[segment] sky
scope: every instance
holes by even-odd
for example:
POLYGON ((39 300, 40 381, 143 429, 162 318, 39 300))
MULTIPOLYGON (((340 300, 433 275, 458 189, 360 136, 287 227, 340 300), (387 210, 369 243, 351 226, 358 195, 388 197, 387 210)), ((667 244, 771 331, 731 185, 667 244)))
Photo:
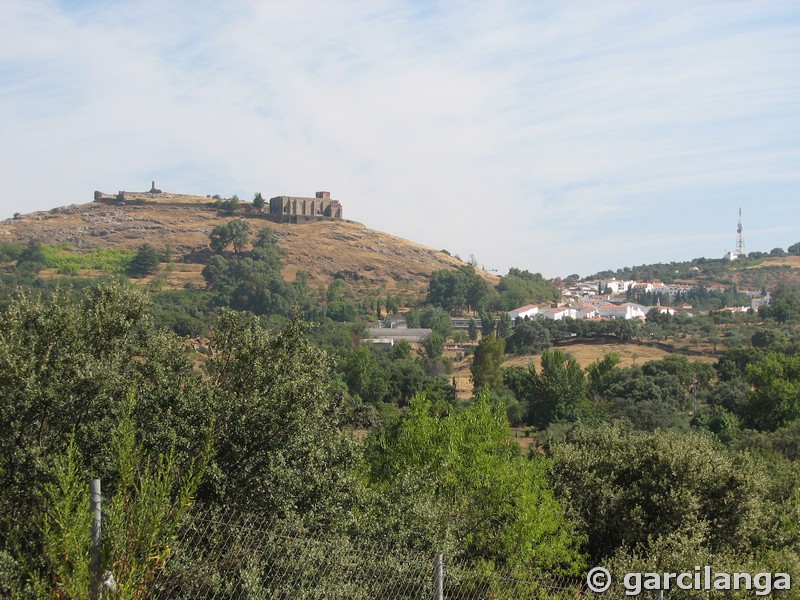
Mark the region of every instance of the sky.
POLYGON ((719 257, 735 247, 738 210, 743 210, 746 251, 786 248, 800 239, 800 2, 758 1, 442 1, 343 0, 119 2, 0 0, 0 217, 91 201, 94 191, 146 191, 153 179, 162 191, 252 199, 253 194, 310 196, 323 189, 342 202, 345 218, 469 259, 503 275, 511 266, 556 277, 648 263, 719 257))

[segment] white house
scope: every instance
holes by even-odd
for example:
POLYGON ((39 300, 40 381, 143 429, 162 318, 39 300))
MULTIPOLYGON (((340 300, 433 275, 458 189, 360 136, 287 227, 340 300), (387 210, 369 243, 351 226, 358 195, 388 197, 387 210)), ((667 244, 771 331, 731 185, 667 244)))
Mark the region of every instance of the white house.
POLYGON ((626 292, 635 282, 631 280, 617 280, 613 278, 610 280, 601 282, 602 287, 609 290, 612 294, 622 293, 626 292))
POLYGON ((597 306, 589 304, 583 304, 575 307, 577 319, 591 319, 598 318, 600 314, 597 306))
POLYGON ((556 308, 544 308, 538 313, 545 318, 553 320, 561 320, 567 317, 576 318, 577 311, 575 309, 567 307, 560 307, 556 308))
POLYGON ((532 305, 529 304, 519 308, 509 311, 508 314, 512 321, 516 320, 517 318, 521 318, 532 317, 538 314, 539 310, 538 306, 532 305))
POLYGON ((630 286, 631 291, 637 294, 644 293, 652 293, 654 290, 654 284, 650 282, 636 282, 630 286))
POLYGON ((631 302, 627 302, 622 305, 629 307, 631 316, 626 318, 644 318, 649 311, 651 307, 646 306, 631 302))
POLYGON ((612 304, 607 304, 597 307, 600 317, 605 318, 629 319, 638 318, 642 318, 646 316, 646 311, 650 308, 634 303, 625 303, 620 305, 612 304))

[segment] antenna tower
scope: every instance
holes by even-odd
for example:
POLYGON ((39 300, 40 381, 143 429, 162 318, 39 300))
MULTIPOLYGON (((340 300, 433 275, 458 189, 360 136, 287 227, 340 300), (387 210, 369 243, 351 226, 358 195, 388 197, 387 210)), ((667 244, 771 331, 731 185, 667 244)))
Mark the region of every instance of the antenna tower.
POLYGON ((739 208, 739 217, 737 231, 736 254, 742 256, 745 254, 745 246, 743 232, 742 214, 742 210, 743 209, 739 208))

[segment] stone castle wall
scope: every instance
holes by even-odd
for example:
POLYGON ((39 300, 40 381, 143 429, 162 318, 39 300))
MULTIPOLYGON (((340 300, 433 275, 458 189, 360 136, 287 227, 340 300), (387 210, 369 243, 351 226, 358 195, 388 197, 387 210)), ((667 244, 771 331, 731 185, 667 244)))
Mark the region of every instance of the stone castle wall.
POLYGON ((297 218, 325 218, 339 219, 343 218, 341 203, 337 200, 331 199, 329 192, 317 192, 315 197, 302 197, 280 196, 271 198, 269 204, 269 214, 274 217, 280 217, 291 222, 299 222, 297 218))
MULTIPOLYGON (((331 199, 329 192, 317 192, 315 197, 276 196, 270 199, 268 209, 265 214, 260 212, 248 216, 259 216, 275 222, 300 223, 329 219, 343 220, 342 204, 337 200, 331 199)), ((98 191, 94 191, 94 201, 99 203, 115 205, 144 205, 152 202, 163 205, 175 204, 184 205, 191 203, 201 207, 206 207, 211 203, 199 197, 168 193, 164 193, 156 189, 154 183, 152 189, 147 192, 129 192, 121 191, 116 194, 109 194, 98 191)))

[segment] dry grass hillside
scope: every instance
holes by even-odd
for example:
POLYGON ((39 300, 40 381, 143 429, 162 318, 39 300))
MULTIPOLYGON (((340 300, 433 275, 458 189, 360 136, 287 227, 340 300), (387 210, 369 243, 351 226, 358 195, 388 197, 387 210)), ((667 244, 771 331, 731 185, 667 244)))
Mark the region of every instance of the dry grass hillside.
POLYGON ((780 283, 800 285, 800 256, 794 255, 765 258, 760 264, 738 269, 733 272, 732 280, 741 288, 750 289, 757 289, 763 287, 771 289, 780 283))
MULTIPOLYGON (((253 233, 266 226, 273 228, 283 252, 284 276, 291 281, 299 271, 306 271, 311 286, 325 285, 339 274, 353 283, 354 287, 419 294, 434 270, 460 267, 462 262, 440 251, 385 233, 370 229, 354 221, 321 220, 304 224, 273 223, 243 202, 235 215, 218 213, 210 198, 166 193, 160 195, 140 194, 123 204, 93 202, 22 215, 0 222, 0 241, 26 241, 32 237, 44 244, 62 244, 78 253, 99 248, 135 248, 146 242, 160 250, 171 248, 175 263, 167 278, 171 288, 187 283, 202 284, 200 273, 209 255, 208 236, 213 228, 235 218, 242 218, 250 222, 253 233)), ((487 281, 497 283, 496 276, 484 272, 487 281)))

